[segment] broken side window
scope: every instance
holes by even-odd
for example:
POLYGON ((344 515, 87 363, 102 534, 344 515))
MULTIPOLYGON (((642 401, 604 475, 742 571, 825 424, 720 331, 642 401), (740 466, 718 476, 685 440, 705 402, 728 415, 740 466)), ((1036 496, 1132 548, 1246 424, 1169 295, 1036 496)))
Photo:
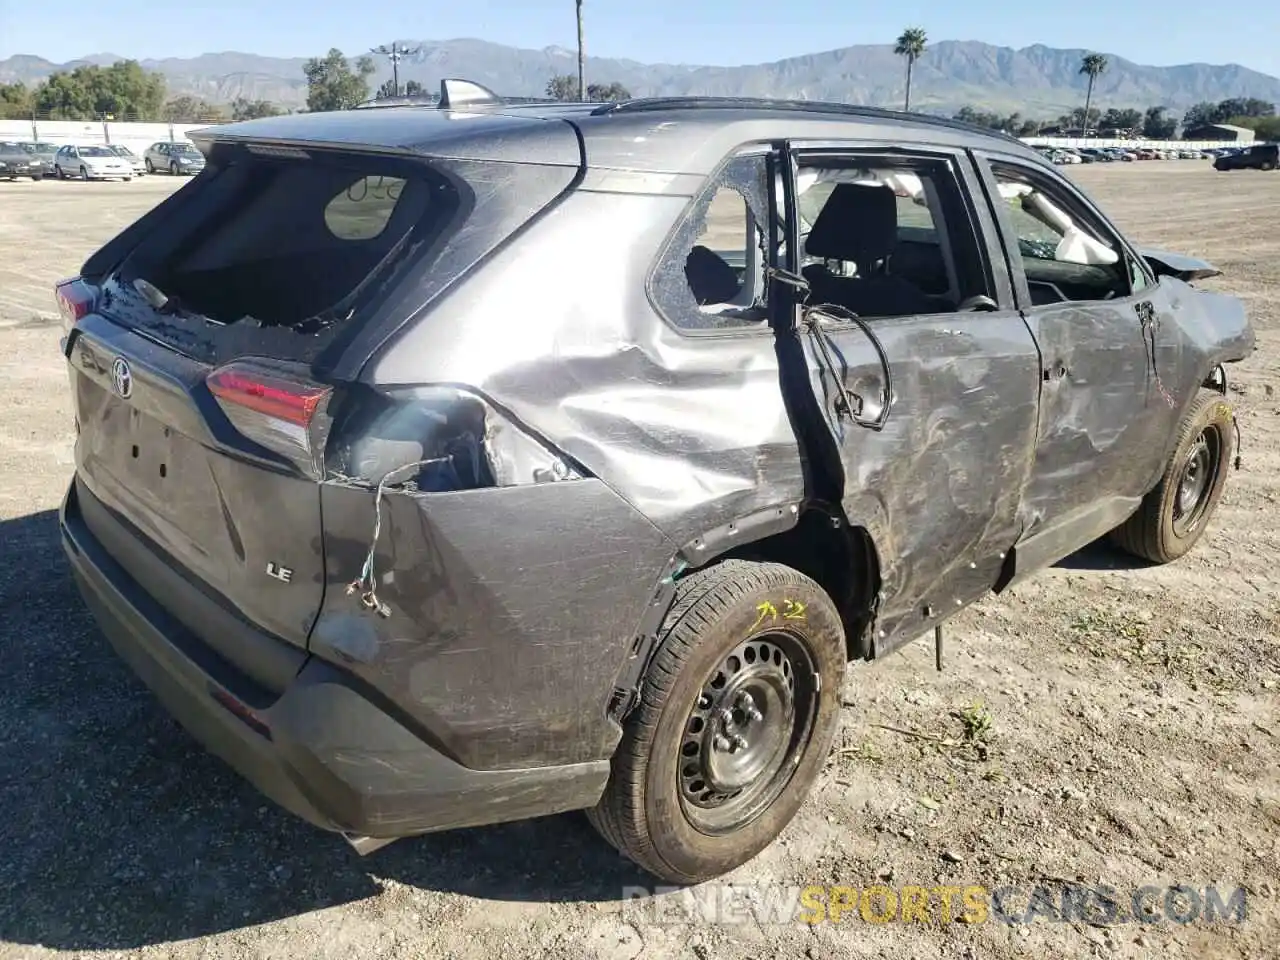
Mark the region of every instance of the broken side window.
POLYGON ((658 307, 675 327, 687 330, 759 328, 767 324, 768 310, 765 271, 768 261, 767 229, 761 227, 768 203, 767 159, 763 154, 734 157, 707 186, 675 232, 655 272, 651 288, 658 307))
POLYGON ((1145 273, 1126 256, 1121 242, 1093 220, 1068 192, 1016 168, 993 164, 993 174, 1014 234, 1032 302, 1038 305, 1065 302, 1104 300, 1125 297, 1145 285, 1145 273))

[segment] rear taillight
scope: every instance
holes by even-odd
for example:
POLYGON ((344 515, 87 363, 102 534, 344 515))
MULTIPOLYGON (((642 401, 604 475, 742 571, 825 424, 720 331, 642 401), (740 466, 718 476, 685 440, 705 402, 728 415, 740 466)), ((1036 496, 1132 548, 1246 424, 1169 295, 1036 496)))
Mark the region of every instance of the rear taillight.
POLYGON ((55 295, 65 334, 69 333, 76 323, 93 310, 97 299, 97 288, 79 277, 60 280, 55 286, 55 295))
POLYGON ((295 374, 254 362, 238 361, 216 369, 205 379, 208 388, 234 428, 248 439, 287 458, 313 477, 321 476, 323 447, 330 423, 326 410, 334 388, 315 383, 295 374))

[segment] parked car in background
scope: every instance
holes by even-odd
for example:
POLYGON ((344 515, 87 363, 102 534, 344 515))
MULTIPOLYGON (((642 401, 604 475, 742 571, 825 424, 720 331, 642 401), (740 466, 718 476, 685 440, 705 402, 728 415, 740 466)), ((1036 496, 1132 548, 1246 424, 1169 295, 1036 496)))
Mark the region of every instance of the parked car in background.
POLYGON ((1275 170, 1280 164, 1280 145, 1272 144, 1256 144, 1234 153, 1217 157, 1213 165, 1215 169, 1220 171, 1246 169, 1254 169, 1268 171, 1275 170))
POLYGON ((54 174, 59 179, 78 178, 84 180, 96 180, 117 179, 128 181, 133 178, 133 171, 128 162, 120 158, 106 145, 80 145, 72 144, 59 147, 54 159, 54 174))
MULTIPOLYGON (((1153 564, 1176 561, 1205 536, 1229 478, 1238 430, 1225 366, 1252 355, 1255 337, 1242 300, 1194 284, 1221 272, 1198 259, 1138 248, 1070 178, 1013 138, 949 120, 841 104, 671 97, 605 104, 508 104, 477 85, 445 80, 439 107, 381 106, 206 126, 194 134, 217 176, 199 177, 93 253, 57 294, 75 426, 75 469, 59 514, 67 564, 105 636, 182 724, 278 803, 368 853, 399 837, 583 809, 609 843, 666 883, 693 884, 722 875, 758 855, 792 820, 823 771, 842 721, 847 678, 966 609, 1103 536, 1153 564)), ((170 843, 139 822, 132 844, 170 843)))
POLYGON ((198 173, 205 168, 205 157, 192 143, 183 141, 159 141, 151 145, 144 153, 145 172, 152 173, 162 171, 174 175, 186 175, 198 173))
POLYGON ((54 157, 58 148, 57 144, 39 141, 19 142, 22 149, 40 161, 47 176, 52 175, 54 157))
POLYGON ((42 161, 24 149, 21 143, 11 141, 0 142, 0 179, 14 181, 20 178, 29 178, 35 181, 41 180, 46 172, 42 161))
POLYGON ((128 163, 136 176, 141 176, 145 174, 146 168, 143 159, 133 152, 126 146, 117 144, 113 144, 108 147, 115 155, 128 163))

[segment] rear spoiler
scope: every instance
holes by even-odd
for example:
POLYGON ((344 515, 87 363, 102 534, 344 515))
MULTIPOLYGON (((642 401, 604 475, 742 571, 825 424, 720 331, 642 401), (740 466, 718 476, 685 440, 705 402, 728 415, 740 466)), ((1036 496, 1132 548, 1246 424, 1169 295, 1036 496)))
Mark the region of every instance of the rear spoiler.
POLYGON ((1140 253, 1158 276, 1170 276, 1188 283, 1198 280, 1221 275, 1221 270, 1202 260, 1170 252, 1143 248, 1140 253))

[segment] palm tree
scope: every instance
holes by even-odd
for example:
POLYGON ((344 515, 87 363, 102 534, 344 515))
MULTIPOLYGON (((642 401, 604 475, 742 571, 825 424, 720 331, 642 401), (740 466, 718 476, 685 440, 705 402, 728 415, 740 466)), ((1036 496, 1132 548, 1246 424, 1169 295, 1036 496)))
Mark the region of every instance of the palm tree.
POLYGON ((927 40, 926 32, 923 28, 913 27, 904 30, 897 40, 894 51, 896 55, 905 57, 907 61, 906 90, 904 110, 910 111, 911 85, 914 64, 925 52, 927 40))
POLYGON ((576 0, 577 30, 578 72, 578 100, 586 101, 585 62, 583 18, 583 0, 576 0))
POLYGON ((1108 61, 1104 55, 1089 53, 1082 58, 1079 74, 1088 76, 1088 83, 1086 101, 1084 113, 1084 121, 1082 125, 1082 133, 1087 136, 1089 121, 1092 94, 1096 78, 1107 69, 1108 61))

